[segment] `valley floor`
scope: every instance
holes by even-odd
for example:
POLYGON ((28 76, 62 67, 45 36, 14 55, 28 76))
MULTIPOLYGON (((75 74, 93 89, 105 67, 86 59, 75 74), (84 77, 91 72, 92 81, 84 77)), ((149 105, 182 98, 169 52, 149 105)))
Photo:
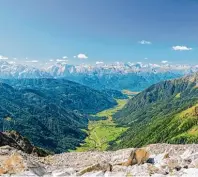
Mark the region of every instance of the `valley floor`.
POLYGON ((107 119, 105 120, 93 121, 89 121, 88 130, 87 132, 88 134, 87 138, 85 139, 85 143, 84 143, 79 147, 76 150, 76 151, 81 152, 91 150, 106 150, 108 147, 110 142, 117 139, 120 135, 126 131, 128 129, 125 127, 121 127, 115 124, 113 120, 112 121, 112 116, 118 111, 123 108, 126 103, 127 103, 128 99, 118 99, 116 100, 118 104, 114 107, 103 111, 96 114, 95 116, 100 117, 107 117, 107 119))

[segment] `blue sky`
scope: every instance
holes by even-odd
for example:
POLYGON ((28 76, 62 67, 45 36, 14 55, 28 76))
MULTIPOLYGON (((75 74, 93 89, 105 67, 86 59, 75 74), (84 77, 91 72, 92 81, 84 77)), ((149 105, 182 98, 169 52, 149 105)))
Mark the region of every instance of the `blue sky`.
POLYGON ((94 63, 99 60, 108 63, 119 61, 160 63, 163 59, 172 63, 181 63, 198 64, 198 0, 16 0, 0 0, 0 60, 7 57, 11 60, 16 57, 18 61, 33 61, 46 62, 53 59, 68 60, 71 64, 88 63, 94 63))

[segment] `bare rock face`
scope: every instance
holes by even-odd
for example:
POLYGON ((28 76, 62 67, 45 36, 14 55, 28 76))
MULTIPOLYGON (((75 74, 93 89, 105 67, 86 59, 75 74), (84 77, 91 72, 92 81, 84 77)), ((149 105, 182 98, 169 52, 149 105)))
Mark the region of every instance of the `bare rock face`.
POLYGON ((34 173, 36 177, 38 175, 43 175, 46 173, 45 170, 44 166, 40 163, 38 158, 28 154, 24 153, 21 151, 9 146, 2 146, 4 147, 0 147, 0 175, 10 174, 8 175, 15 174, 19 174, 23 173, 27 171, 32 171, 33 175, 34 173))
POLYGON ((155 177, 172 176, 178 177, 183 176, 198 176, 198 145, 180 145, 158 144, 150 145, 144 148, 144 152, 141 157, 146 157, 145 154, 150 154, 147 161, 145 160, 140 163, 136 163, 129 165, 123 165, 123 162, 125 162, 130 158, 131 154, 135 154, 135 152, 139 152, 140 149, 136 149, 132 148, 115 151, 108 151, 100 152, 96 151, 84 152, 75 152, 52 155, 45 157, 40 157, 25 153, 20 150, 7 146, 0 147, 0 175, 4 176, 9 175, 16 177, 28 176, 35 177, 37 176, 50 177, 82 176, 87 177, 98 176, 102 177, 119 176, 130 176, 137 177, 142 176, 146 177, 153 176, 155 177))
POLYGON ((0 132, 0 146, 4 146, 8 145, 9 146, 17 149, 29 154, 33 154, 39 156, 46 156, 50 154, 44 150, 39 148, 32 145, 29 140, 20 135, 18 132, 14 131, 8 131, 6 132, 0 132))

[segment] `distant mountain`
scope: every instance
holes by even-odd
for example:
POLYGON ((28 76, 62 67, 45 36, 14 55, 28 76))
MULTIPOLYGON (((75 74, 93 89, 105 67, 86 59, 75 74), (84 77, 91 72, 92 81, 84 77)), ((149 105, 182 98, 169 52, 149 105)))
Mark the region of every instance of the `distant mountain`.
POLYGON ((86 75, 88 74, 83 74, 67 76, 66 78, 84 85, 92 87, 92 88, 100 90, 107 89, 123 90, 125 89, 126 90, 137 91, 137 92, 141 91, 150 86, 153 84, 157 83, 164 80, 178 78, 184 76, 181 74, 174 73, 168 72, 164 72, 166 73, 134 73, 120 74, 115 73, 100 75, 96 74, 92 74, 86 75))
POLYGON ((63 77, 68 79, 93 88, 98 90, 107 89, 112 89, 121 90, 125 89, 135 91, 140 91, 154 84, 164 80, 178 78, 186 74, 192 73, 198 70, 198 66, 178 65, 171 65, 165 64, 159 65, 153 64, 149 64, 135 63, 137 64, 129 63, 116 63, 111 65, 107 65, 103 64, 93 66, 89 65, 74 66, 60 63, 55 64, 46 69, 53 76, 59 78, 63 77))
POLYGON ((106 64, 88 65, 79 65, 75 66, 64 63, 56 63, 49 66, 43 65, 43 68, 41 69, 24 65, 12 64, 4 61, 0 61, 0 78, 4 79, 33 78, 64 78, 69 80, 74 81, 98 90, 108 89, 121 90, 125 89, 133 91, 141 91, 147 88, 153 84, 157 83, 164 80, 178 78, 191 73, 198 71, 198 66, 182 65, 175 65, 163 64, 159 65, 155 64, 129 63, 119 63, 119 62, 107 65, 106 64))
POLYGON ((0 59, 0 78, 3 79, 11 79, 16 78, 14 79, 21 78, 51 78, 52 76, 47 72, 43 70, 34 67, 26 66, 28 65, 11 64, 5 61, 1 61, 0 59))
POLYGON ((27 137, 37 146, 42 147, 57 152, 62 152, 70 149, 74 149, 84 139, 86 135, 82 129, 87 129, 88 118, 84 113, 89 113, 93 114, 104 109, 111 107, 116 104, 113 98, 108 95, 73 82, 62 79, 19 79, 15 80, 4 80, 4 83, 0 83, 0 127, 2 131, 9 130, 15 130, 27 137))
POLYGON ((118 74, 139 73, 162 73, 171 72, 179 74, 184 74, 192 72, 198 71, 198 66, 184 65, 180 65, 160 64, 161 65, 153 64, 133 63, 127 62, 129 63, 123 63, 117 62, 110 64, 88 65, 82 64, 84 65, 75 65, 77 66, 67 64, 65 63, 56 63, 46 68, 44 65, 44 70, 48 71, 52 76, 57 77, 64 77, 70 75, 78 74, 97 75, 99 76, 113 74, 118 74))
POLYGON ((148 144, 163 142, 174 143, 198 143, 198 72, 196 74, 173 80, 164 81, 157 84, 153 85, 147 89, 137 95, 131 99, 125 107, 121 111, 117 113, 114 119, 118 123, 130 127, 121 137, 119 143, 113 142, 111 148, 115 149, 123 147, 127 147, 140 146, 148 144))

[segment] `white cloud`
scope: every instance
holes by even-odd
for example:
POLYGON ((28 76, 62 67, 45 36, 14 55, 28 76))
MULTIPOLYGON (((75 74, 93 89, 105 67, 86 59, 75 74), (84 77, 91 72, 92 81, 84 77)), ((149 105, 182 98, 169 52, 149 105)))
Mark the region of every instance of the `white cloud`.
POLYGON ((169 62, 165 60, 164 60, 160 62, 163 64, 165 64, 169 62))
POLYGON ((67 62, 69 60, 61 59, 56 59, 57 62, 67 62))
POLYGON ((137 42, 144 45, 146 45, 144 44, 148 45, 152 44, 152 42, 144 40, 137 42))
POLYGON ((17 62, 13 61, 10 61, 7 63, 11 64, 15 64, 17 62))
POLYGON ((143 59, 148 60, 148 58, 146 57, 143 59))
POLYGON ((76 56, 73 56, 73 58, 76 58, 76 56))
POLYGON ((96 61, 96 64, 104 64, 104 62, 100 61, 96 61))
POLYGON ((48 61, 52 62, 55 60, 51 59, 48 61))
POLYGON ((84 54, 78 54, 77 57, 79 59, 87 59, 89 57, 84 54))
POLYGON ((39 61, 37 60, 30 60, 25 62, 29 63, 37 63, 39 61))
POLYGON ((0 60, 7 60, 8 58, 8 57, 0 55, 0 60))
POLYGON ((64 59, 65 59, 69 58, 66 56, 61 57, 64 59))
POLYGON ((189 51, 193 49, 186 46, 173 46, 172 49, 176 51, 189 51))

